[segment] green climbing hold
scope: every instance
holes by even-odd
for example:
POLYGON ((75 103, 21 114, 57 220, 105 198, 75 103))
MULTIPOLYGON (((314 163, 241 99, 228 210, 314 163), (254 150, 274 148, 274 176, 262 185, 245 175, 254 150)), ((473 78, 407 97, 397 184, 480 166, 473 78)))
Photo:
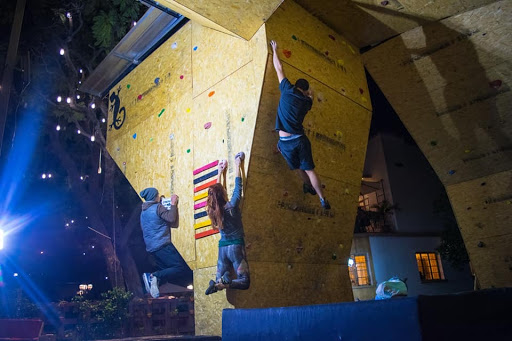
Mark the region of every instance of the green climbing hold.
POLYGON ((294 35, 292 35, 292 39, 297 40, 297 37, 294 35))
POLYGON ((153 140, 153 138, 149 138, 151 139, 148 141, 152 142, 153 140))
POLYGON ((245 118, 243 117, 242 116, 241 121, 244 122, 245 118))
POLYGON ((131 85, 129 84, 127 84, 127 89, 130 89, 131 85))
POLYGON ((158 115, 159 118, 163 113, 164 113, 165 109, 164 107, 158 115))
POLYGON ((187 149, 187 153, 190 153, 191 150, 189 149, 187 149))
POLYGON ((436 146, 437 145, 437 141, 433 140, 431 141, 430 142, 431 147, 432 146, 436 146))

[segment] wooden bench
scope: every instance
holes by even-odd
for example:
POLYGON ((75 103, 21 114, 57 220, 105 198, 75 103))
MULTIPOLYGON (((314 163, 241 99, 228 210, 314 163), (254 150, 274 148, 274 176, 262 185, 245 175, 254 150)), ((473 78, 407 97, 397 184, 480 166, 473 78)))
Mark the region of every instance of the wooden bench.
POLYGON ((0 341, 37 341, 42 333, 43 327, 43 321, 36 319, 0 319, 0 341))

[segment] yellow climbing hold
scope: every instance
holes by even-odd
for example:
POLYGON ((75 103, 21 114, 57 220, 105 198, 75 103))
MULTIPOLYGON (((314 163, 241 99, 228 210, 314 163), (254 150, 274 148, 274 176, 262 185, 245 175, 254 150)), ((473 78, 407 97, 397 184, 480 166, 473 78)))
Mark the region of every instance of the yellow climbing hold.
POLYGON ((192 110, 189 108, 187 108, 186 111, 188 113, 192 110))
POLYGON ((470 149, 466 149, 465 152, 465 153, 469 153, 472 151, 470 149))

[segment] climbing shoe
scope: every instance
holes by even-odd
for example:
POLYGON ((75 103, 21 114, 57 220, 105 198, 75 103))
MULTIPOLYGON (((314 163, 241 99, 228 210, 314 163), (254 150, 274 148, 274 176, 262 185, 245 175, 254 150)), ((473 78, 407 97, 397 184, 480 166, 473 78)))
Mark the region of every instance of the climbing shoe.
POLYGON ((323 209, 327 210, 331 209, 331 207, 328 201, 326 200, 328 199, 322 198, 324 199, 320 199, 321 205, 323 209))
POLYGON ((205 293, 207 295, 209 295, 218 291, 217 287, 216 289, 216 285, 215 281, 211 280, 210 279, 209 285, 205 293))
POLYGON ((317 193, 315 189, 314 189, 312 185, 305 183, 303 183, 303 192, 305 193, 309 193, 313 195, 316 195, 317 193))
POLYGON ((230 273, 226 271, 222 276, 221 278, 221 282, 226 285, 232 284, 231 283, 230 273))

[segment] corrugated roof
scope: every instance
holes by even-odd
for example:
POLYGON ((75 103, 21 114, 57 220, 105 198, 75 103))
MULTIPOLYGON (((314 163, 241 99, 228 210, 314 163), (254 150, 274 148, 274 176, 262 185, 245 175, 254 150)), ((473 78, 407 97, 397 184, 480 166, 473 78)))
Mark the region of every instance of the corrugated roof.
POLYGON ((86 79, 80 87, 79 90, 102 98, 117 83, 129 72, 143 60, 170 36, 176 32, 188 19, 177 13, 169 11, 164 12, 154 7, 150 7, 144 15, 98 66, 86 79))

